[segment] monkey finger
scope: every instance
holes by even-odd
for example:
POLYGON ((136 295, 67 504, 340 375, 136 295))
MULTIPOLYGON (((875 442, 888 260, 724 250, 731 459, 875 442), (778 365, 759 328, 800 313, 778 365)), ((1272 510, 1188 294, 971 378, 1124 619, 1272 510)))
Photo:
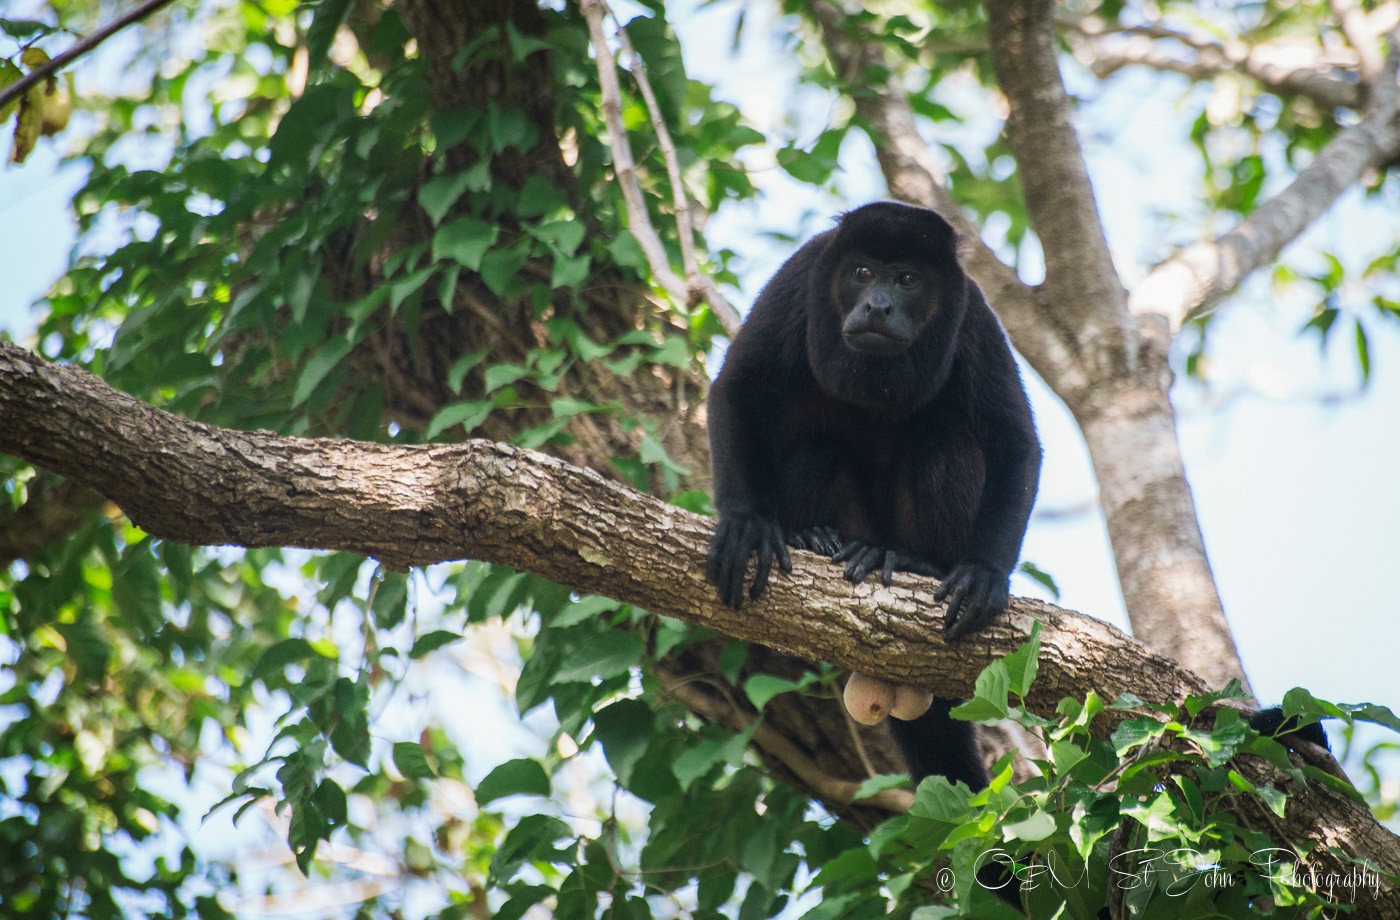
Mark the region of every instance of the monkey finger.
POLYGON ((755 576, 748 594, 750 599, 758 599, 767 585, 774 556, 769 537, 765 534, 760 543, 757 555, 755 576))
POLYGON ((849 561, 865 549, 865 545, 863 541, 855 540, 846 544, 835 552, 832 557, 832 561, 837 563, 849 561))
POLYGON ((948 597, 945 615, 945 633, 949 639, 961 638, 966 632, 966 625, 961 618, 965 599, 968 592, 968 585, 964 579, 958 579, 948 597))
POLYGON ((744 589, 744 581, 746 569, 746 556, 738 559, 730 559, 726 582, 727 586, 726 591, 728 606, 738 610, 741 606, 744 589))
POLYGON ((748 560, 755 548, 753 535, 750 527, 746 526, 740 532, 735 534, 726 561, 727 570, 725 579, 727 602, 729 606, 737 609, 741 606, 744 589, 744 581, 748 560))
POLYGON ((893 573, 894 573, 898 557, 896 553, 892 551, 886 551, 884 558, 884 564, 882 576, 882 582, 885 587, 891 586, 893 573))
POLYGON ((784 541, 780 538, 775 541, 778 560, 780 568, 787 574, 791 574, 793 566, 790 554, 784 541))
POLYGON ((866 577, 879 561, 881 551, 877 548, 867 546, 854 558, 849 563, 846 570, 845 577, 853 582, 858 583, 866 577))

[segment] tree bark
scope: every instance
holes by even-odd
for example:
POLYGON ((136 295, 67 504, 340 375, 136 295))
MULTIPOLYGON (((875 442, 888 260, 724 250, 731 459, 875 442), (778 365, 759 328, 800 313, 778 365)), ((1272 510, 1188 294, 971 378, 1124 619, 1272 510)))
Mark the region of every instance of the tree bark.
MULTIPOLYGON (((186 543, 291 546, 359 552, 400 567, 468 557, 525 569, 584 591, 599 593, 738 638, 950 696, 968 696, 984 663, 1023 644, 1034 621, 1043 626, 1039 675, 1026 701, 1030 709, 1051 715, 1062 696, 1083 697, 1090 689, 1111 700, 1129 692, 1147 700, 1173 701, 1206 688, 1200 678, 1099 621, 1031 599, 1014 599, 1007 616, 983 633, 953 646, 944 643, 930 596, 931 580, 900 575, 889 589, 875 583, 852 586, 819 557, 796 552, 793 575, 775 579, 764 599, 737 611, 719 604, 703 575, 710 521, 543 454, 480 440, 457 445, 393 446, 329 439, 303 439, 217 428, 171 415, 113 390, 98 378, 74 367, 54 365, 13 344, 0 342, 0 449, 96 488, 153 536, 186 543)), ((1297 840, 1315 841, 1317 866, 1341 873, 1348 865, 1327 849, 1370 859, 1385 872, 1400 873, 1400 841, 1352 800, 1313 785, 1279 827, 1261 814, 1250 819, 1297 840)), ((1400 910, 1400 888, 1389 886, 1359 916, 1395 916, 1400 910)), ((1287 785, 1268 765, 1245 759, 1239 769, 1257 782, 1287 785)), ((1124 713, 1106 713, 1096 728, 1108 731, 1124 713)))

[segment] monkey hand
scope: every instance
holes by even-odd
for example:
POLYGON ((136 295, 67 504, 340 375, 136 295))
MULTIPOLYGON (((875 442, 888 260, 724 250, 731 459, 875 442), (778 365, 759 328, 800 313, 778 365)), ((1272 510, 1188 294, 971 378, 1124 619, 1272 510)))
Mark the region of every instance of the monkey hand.
POLYGON ((841 550, 842 542, 840 536, 834 528, 821 526, 814 526, 789 535, 786 542, 789 547, 806 550, 828 556, 832 556, 841 550))
POLYGON ((942 574, 933 564, 919 555, 902 550, 869 543, 862 540, 852 540, 832 556, 834 563, 846 562, 845 577, 854 583, 859 583, 871 572, 879 568, 882 572, 882 583, 886 586, 890 585, 895 571, 932 576, 942 574))
POLYGON ((1009 573, 975 562, 964 562, 957 565, 943 580, 934 595, 936 601, 946 601, 945 624, 945 636, 950 642, 979 631, 986 627, 996 615, 1006 608, 1009 597, 1009 573))
POLYGON ((773 519, 751 512, 741 512, 722 516, 711 544, 707 567, 707 578, 717 589, 722 602, 736 609, 740 607, 744 591, 744 579, 749 558, 757 553, 757 567, 753 582, 748 594, 750 599, 757 599, 766 587, 774 560, 786 572, 791 573, 792 565, 781 526, 773 519))

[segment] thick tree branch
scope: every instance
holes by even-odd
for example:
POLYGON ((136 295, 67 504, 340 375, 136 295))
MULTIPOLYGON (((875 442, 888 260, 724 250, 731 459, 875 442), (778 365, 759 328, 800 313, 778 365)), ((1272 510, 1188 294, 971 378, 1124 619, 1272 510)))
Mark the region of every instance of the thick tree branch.
POLYGON ((807 5, 819 28, 823 44, 834 68, 847 79, 858 116, 871 133, 877 157, 893 198, 936 210, 955 227, 962 241, 962 262, 995 308, 1020 352, 1042 376, 1049 377, 1072 373, 1075 362, 1065 342, 1051 329, 1046 328, 1037 295, 982 240, 978 228, 971 222, 947 189, 947 178, 919 132, 913 110, 897 77, 892 74, 882 82, 866 82, 861 76, 872 68, 885 72, 890 67, 884 47, 874 40, 860 41, 849 33, 848 12, 832 0, 813 0, 807 5))
POLYGON ((1380 77, 1373 86, 1363 120, 1334 137, 1283 191, 1263 203, 1234 227, 1213 241, 1188 246, 1157 266, 1133 291, 1129 305, 1135 313, 1163 315, 1175 326, 1218 303, 1255 270, 1273 262, 1282 250, 1324 213, 1345 190, 1360 180, 1369 170, 1386 167, 1400 155, 1400 109, 1397 105, 1396 77, 1400 51, 1392 33, 1391 48, 1380 77))
POLYGON ((1070 319, 1083 357, 1101 371, 1135 366, 1137 355, 1137 335, 1126 308, 1126 295, 1114 268, 1077 135, 1071 120, 1072 109, 1058 66, 1053 0, 987 0, 988 32, 998 81, 1009 102, 1010 112, 1006 126, 1031 221, 1043 249, 1046 268, 1045 286, 1053 309, 1070 319))
MULTIPOLYGON (((737 612, 718 603, 702 572, 712 524, 703 518, 544 455, 486 441, 411 447, 233 431, 188 421, 121 394, 79 368, 54 365, 11 343, 0 344, 0 449, 91 486, 122 507, 135 523, 157 537, 186 543, 295 546, 359 552, 401 567, 469 557, 524 569, 584 591, 600 593, 740 639, 953 696, 970 694, 982 665, 1023 643, 1034 620, 1043 623, 1040 673, 1027 704, 1048 714, 1063 695, 1081 697, 1091 689, 1110 700, 1128 692, 1150 700, 1175 700, 1205 688, 1198 678, 1098 620, 1028 599, 1015 599, 1007 616, 983 634, 952 647, 943 642, 926 580, 898 575, 893 587, 848 584, 836 568, 800 552, 793 575, 774 580, 765 599, 737 612)), ((1286 833, 1371 859, 1387 872, 1400 872, 1400 842, 1347 798, 1317 787, 1288 820, 1286 833)), ((1400 889, 1385 888, 1381 900, 1400 911, 1400 889)), ((1240 767, 1263 781, 1278 782, 1256 763, 1240 767)), ((1318 864, 1341 871, 1343 862, 1320 850, 1318 864)))
POLYGON ((1071 331, 1078 355, 1075 373, 1047 379, 1075 414, 1091 450, 1125 603, 1135 635, 1155 650, 1169 654, 1215 682, 1235 676, 1248 686, 1211 574, 1176 438, 1169 393, 1166 323, 1136 325, 1111 259, 1058 67, 1053 0, 987 0, 988 28, 998 80, 1011 105, 1007 129, 1032 222, 1045 254, 1049 320, 1071 331))

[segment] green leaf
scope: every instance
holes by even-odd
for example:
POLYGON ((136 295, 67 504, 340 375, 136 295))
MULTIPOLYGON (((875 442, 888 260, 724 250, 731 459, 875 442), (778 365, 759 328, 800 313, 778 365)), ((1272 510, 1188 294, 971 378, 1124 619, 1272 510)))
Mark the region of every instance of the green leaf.
POLYGON ((528 376, 532 373, 530 369, 519 365, 511 364, 497 364, 489 367, 486 372, 484 390, 489 393, 508 385, 528 376))
POLYGON ((403 278, 398 279, 390 283, 389 290, 390 313, 396 314, 404 301, 418 291, 435 272, 437 267, 429 265, 422 268, 403 278))
POLYGON ((401 624, 407 615, 408 581, 405 573, 385 570, 381 568, 377 574, 378 578, 371 604, 376 626, 381 629, 391 629, 401 624))
POLYGON ((531 250, 528 240, 523 240, 510 246, 490 251, 481 260, 480 273, 483 281, 492 292, 499 296, 504 295, 529 257, 531 250))
POLYGON ((304 639, 295 637, 282 640, 270 647, 262 654, 253 670, 252 678, 265 680, 272 675, 279 674, 291 663, 316 657, 317 653, 310 643, 304 639))
POLYGON ((576 220, 554 220, 527 229, 534 237, 550 244, 566 255, 572 256, 583 240, 586 232, 583 222, 576 220))
POLYGON ((306 46, 309 59, 313 68, 321 66, 325 61, 334 39, 351 6, 351 0, 322 0, 314 5, 314 15, 306 34, 306 46))
POLYGON ((551 401, 550 406, 552 414, 557 418, 569 418, 579 414, 597 411, 601 408, 591 401, 568 398, 559 398, 551 401))
POLYGON ((473 217, 463 217, 441 226, 434 235, 432 245, 433 258, 451 260, 473 271, 481 270, 484 257, 499 235, 498 228, 473 217))
POLYGON ((1042 810, 1037 810, 1028 817, 1020 821, 1004 824, 1001 830, 1008 840, 1023 840, 1029 842, 1034 842, 1046 839, 1055 833, 1057 825, 1053 816, 1042 810))
POLYGON ((746 731, 722 739, 716 738, 702 740, 690 746, 672 762, 672 772, 683 789, 688 787, 718 764, 727 763, 737 766, 741 763, 752 732, 757 726, 756 721, 746 731))
POLYGON ((437 774, 433 770, 421 745, 416 741, 395 742, 392 749, 393 760, 396 768, 406 779, 428 779, 435 778, 437 774))
POLYGON ((1355 339, 1358 362, 1363 385, 1369 384, 1371 367, 1368 339, 1365 328, 1358 319, 1355 323, 1355 339))
POLYGON ((575 649, 556 674, 556 680, 560 682, 587 681, 595 677, 608 678, 625 672, 633 665, 637 663, 644 649, 643 640, 635 634, 614 630, 597 634, 580 648, 575 649))
POLYGON ((1040 638, 1042 626, 1039 620, 1033 622, 1030 636, 1026 642, 1004 658, 1004 663, 1008 674, 1010 691, 1023 698, 1030 688, 1038 672, 1038 657, 1041 645, 1040 638))
POLYGON ((572 257, 556 253, 554 260, 551 281, 551 288, 563 288, 578 287, 588 280, 591 263, 591 258, 587 255, 572 257))
POLYGON ((615 775, 624 786, 630 781, 633 770, 644 754, 655 731, 653 714, 645 702, 638 699, 624 699, 597 712, 593 719, 597 735, 603 746, 606 758, 615 775))
POLYGON ((316 391, 326 377, 348 354, 353 344, 343 336, 335 336, 319 347, 305 365, 295 387, 292 402, 293 406, 300 406, 316 391))
POLYGON ((957 718, 973 721, 985 721, 1009 718, 1009 696, 1010 678, 1006 662, 998 660, 993 662, 982 670, 976 681, 974 698, 954 708, 951 713, 957 718))
POLYGON ((63 638, 68 652, 77 668, 78 676, 85 680, 94 682, 101 681, 113 652, 113 648, 100 626, 87 616, 74 622, 55 624, 55 628, 63 638))
POLYGON ((644 277, 649 276, 650 270, 645 254, 640 244, 630 231, 623 230, 607 247, 608 253, 619 266, 633 269, 644 277))
POLYGON ((904 788, 908 785, 910 778, 907 773, 898 773, 894 774, 879 774, 868 778, 862 782, 853 796, 853 800, 858 801, 888 790, 904 788))
POLYGON ((460 393, 466 375, 480 363, 488 353, 488 349, 482 348, 468 352, 457 359, 449 370, 446 378, 449 388, 455 393, 460 393))
POLYGON ((467 189, 472 178, 465 172, 436 177, 421 187, 418 194, 418 201, 434 225, 439 224, 456 202, 467 189))
POLYGON ((1054 578, 1030 561, 1022 561, 1018 570, 1047 589, 1051 594, 1053 599, 1057 601, 1060 599, 1060 590, 1054 578))
POLYGON ((767 674, 756 674, 745 683, 744 690, 750 701, 756 709, 762 710, 768 701, 778 694, 800 689, 811 684, 818 676, 808 671, 799 681, 793 681, 767 674))
POLYGON ((515 214, 523 218, 544 216, 562 207, 566 202, 566 195, 552 181, 541 175, 532 175, 526 181, 520 192, 515 214))
MULTIPOLYGON (((25 76, 18 66, 9 60, 0 58, 0 90, 5 89, 25 76)), ((2 108, 0 108, 0 123, 7 121, 18 107, 20 100, 17 98, 2 108)))
POLYGON ((490 414, 494 407, 490 401, 466 401, 452 404, 439 411, 431 421, 425 433, 425 438, 434 439, 443 432, 460 424, 468 434, 482 423, 490 414))
POLYGON ((644 433, 640 445, 639 456, 643 463, 650 464, 658 464, 682 476, 690 474, 688 468, 682 466, 671 459, 661 442, 649 433, 644 433))
POLYGON ((514 444, 527 449, 537 449, 548 443, 558 436, 568 424, 570 420, 566 417, 526 429, 512 439, 514 444))
POLYGON ((691 361, 691 350, 688 343, 682 338, 675 336, 667 336, 660 347, 653 352, 650 358, 651 363, 672 366, 683 370, 689 368, 691 361))
POLYGON ((447 630, 435 630, 417 638, 408 654, 411 659, 421 659, 432 652, 449 644, 463 638, 462 634, 447 630))
POLYGON ((598 617, 601 613, 618 610, 619 602, 597 595, 587 595, 565 606, 553 617, 547 621, 552 628, 562 628, 575 625, 598 617))
POLYGON ((1121 758, 1132 748, 1148 742, 1162 735, 1167 730, 1167 724, 1154 719, 1143 718, 1123 721, 1115 730, 1111 738, 1116 754, 1121 758))
POLYGON ((483 806, 498 799, 519 794, 546 796, 550 794, 551 786, 549 778, 541 764, 533 759, 524 758, 508 761, 494 768, 477 786, 475 792, 478 805, 483 806))
POLYGON ((1381 705, 1370 703, 1347 705, 1340 708, 1350 713, 1353 718, 1362 721, 1370 722, 1387 728, 1400 733, 1400 717, 1391 709, 1381 705))
POLYGON ((567 858, 572 847, 555 849, 555 841, 576 839, 574 832, 560 819, 546 815, 535 814, 524 817, 511 828, 491 858, 490 871, 492 880, 505 881, 512 877, 518 869, 528 861, 554 862, 567 858))

